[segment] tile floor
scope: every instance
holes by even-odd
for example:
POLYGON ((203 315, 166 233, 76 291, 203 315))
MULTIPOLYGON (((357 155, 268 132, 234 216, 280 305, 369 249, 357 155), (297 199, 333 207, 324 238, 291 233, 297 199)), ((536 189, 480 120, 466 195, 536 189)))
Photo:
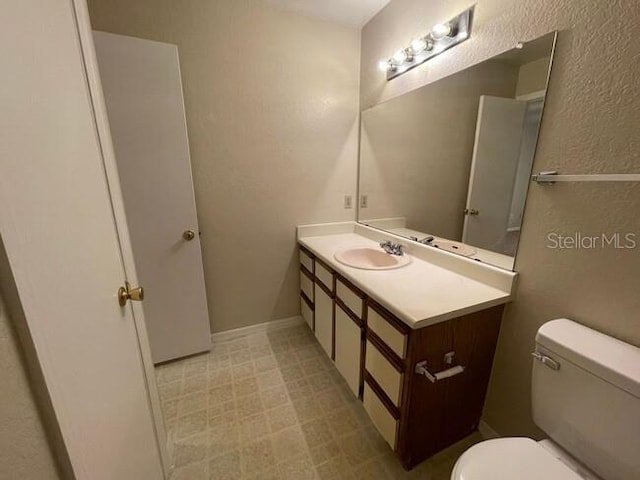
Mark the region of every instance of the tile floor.
POLYGON ((457 456, 472 444, 483 439, 475 434, 431 458, 410 472, 404 471, 391 450, 374 428, 362 407, 325 354, 306 325, 249 335, 240 339, 214 344, 212 352, 157 367, 157 377, 168 434, 173 446, 172 456, 175 466, 172 480, 220 480, 243 479, 277 480, 402 479, 447 480, 457 456))

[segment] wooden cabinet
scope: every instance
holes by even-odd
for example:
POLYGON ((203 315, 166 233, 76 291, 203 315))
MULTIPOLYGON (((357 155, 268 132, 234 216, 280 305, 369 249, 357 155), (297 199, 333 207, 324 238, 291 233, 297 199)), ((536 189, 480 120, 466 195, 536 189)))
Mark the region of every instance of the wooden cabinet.
POLYGON ((476 430, 481 416, 504 306, 498 306, 414 330, 310 252, 306 251, 301 258, 301 291, 302 313, 305 318, 311 316, 316 337, 355 395, 361 398, 365 409, 378 431, 400 458, 404 467, 409 469, 476 430), (444 371, 455 372, 453 376, 434 375, 444 371))

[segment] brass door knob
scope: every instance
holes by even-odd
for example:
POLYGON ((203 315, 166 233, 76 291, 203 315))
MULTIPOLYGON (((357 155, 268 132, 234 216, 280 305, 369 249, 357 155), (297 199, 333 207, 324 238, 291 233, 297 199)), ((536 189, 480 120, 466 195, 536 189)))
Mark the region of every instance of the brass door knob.
POLYGON ((464 212, 465 215, 469 215, 474 216, 479 215, 479 211, 475 209, 465 209, 464 212))
POLYGON ((190 241, 194 239, 195 237, 195 232, 192 230, 185 230, 182 236, 185 241, 190 241))
POLYGON ((127 282, 125 282, 125 286, 119 288, 118 293, 118 299, 120 306, 125 307, 127 300, 138 301, 144 301, 144 288, 140 287, 131 288, 130 284, 127 282))

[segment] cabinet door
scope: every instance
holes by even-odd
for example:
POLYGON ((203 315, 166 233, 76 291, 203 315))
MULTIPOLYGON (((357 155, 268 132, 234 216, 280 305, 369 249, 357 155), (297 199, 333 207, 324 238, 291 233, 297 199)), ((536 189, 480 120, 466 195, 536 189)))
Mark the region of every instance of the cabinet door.
POLYGON ((315 336, 327 354, 332 358, 333 328, 333 299, 317 284, 315 284, 315 336))
POLYGON ((361 328, 344 311, 338 304, 335 308, 335 365, 355 395, 359 396, 361 365, 361 328))

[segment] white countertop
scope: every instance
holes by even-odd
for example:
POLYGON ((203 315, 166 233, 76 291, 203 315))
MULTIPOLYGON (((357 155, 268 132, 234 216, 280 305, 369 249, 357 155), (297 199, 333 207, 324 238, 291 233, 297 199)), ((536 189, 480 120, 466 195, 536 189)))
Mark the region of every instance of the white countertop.
MULTIPOLYGON (((378 241, 353 232, 316 235, 308 235, 300 230, 298 241, 326 263, 365 292, 369 296, 384 306, 410 327, 416 329, 509 302, 512 298, 511 289, 507 291, 479 280, 412 255, 412 263, 399 269, 378 271, 357 269, 337 262, 334 257, 334 252, 339 249, 354 246, 369 246, 378 247, 378 241)), ((513 283, 517 275, 510 271, 513 283)), ((466 266, 461 263, 463 273, 466 266)))

